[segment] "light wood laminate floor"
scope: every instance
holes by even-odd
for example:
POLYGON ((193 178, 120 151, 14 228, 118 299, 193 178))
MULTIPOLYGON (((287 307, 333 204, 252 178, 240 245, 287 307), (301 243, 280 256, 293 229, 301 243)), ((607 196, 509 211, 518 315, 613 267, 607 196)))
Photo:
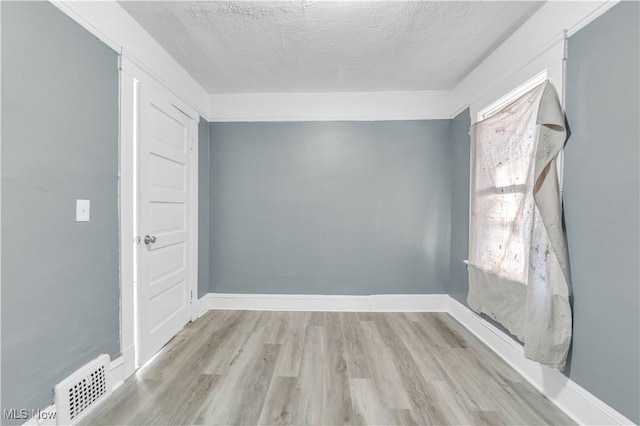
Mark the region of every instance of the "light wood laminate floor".
POLYGON ((394 425, 407 424, 506 424, 511 425, 570 424, 574 423, 474 336, 447 314, 433 313, 349 313, 231 311, 210 311, 200 319, 190 324, 162 349, 160 354, 117 389, 112 396, 85 419, 83 424, 226 424, 243 425, 310 424, 321 425, 358 424, 394 425))

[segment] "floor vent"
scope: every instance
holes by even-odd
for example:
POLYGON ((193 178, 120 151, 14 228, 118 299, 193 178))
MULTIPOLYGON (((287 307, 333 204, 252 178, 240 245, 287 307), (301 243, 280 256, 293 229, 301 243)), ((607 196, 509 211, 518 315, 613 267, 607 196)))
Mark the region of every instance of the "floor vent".
POLYGON ((111 393, 110 363, 110 359, 108 355, 101 355, 78 370, 55 387, 55 403, 57 411, 56 423, 59 425, 64 425, 76 423, 82 415, 86 413, 99 402, 111 393))

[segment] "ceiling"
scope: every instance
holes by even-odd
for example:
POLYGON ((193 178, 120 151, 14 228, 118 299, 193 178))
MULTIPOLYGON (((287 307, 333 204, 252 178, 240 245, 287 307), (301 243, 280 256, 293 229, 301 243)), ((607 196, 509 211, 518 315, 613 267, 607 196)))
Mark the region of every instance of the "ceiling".
POLYGON ((537 10, 544 2, 524 1, 409 1, 332 1, 300 0, 296 1, 242 1, 220 2, 164 1, 120 1, 121 6, 210 93, 317 92, 443 90, 451 89, 537 10))

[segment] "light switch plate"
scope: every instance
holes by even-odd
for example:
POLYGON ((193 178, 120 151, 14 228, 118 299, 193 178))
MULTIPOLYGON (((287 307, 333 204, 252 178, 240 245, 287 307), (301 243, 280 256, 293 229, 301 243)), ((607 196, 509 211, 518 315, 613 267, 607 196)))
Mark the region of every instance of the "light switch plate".
POLYGON ((90 200, 86 200, 76 199, 76 222, 86 222, 90 221, 90 200))

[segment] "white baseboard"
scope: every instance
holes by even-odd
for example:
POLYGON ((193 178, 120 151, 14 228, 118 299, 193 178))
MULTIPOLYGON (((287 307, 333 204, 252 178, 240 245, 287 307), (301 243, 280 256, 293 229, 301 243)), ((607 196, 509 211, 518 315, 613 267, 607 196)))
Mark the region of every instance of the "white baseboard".
POLYGON ((206 294, 201 298, 197 299, 194 305, 195 313, 195 317, 198 318, 200 317, 212 308, 210 306, 210 298, 211 294, 206 294))
POLYGON ((24 423, 23 426, 52 426, 56 425, 56 410, 55 405, 51 405, 41 410, 39 410, 39 414, 37 416, 36 414, 24 423))
POLYGON ((433 294, 427 295, 419 294, 367 295, 284 295, 262 294, 241 294, 211 293, 208 296, 208 309, 225 310, 258 310, 281 311, 321 311, 364 312, 370 311, 383 312, 447 312, 449 296, 445 294, 433 294))
POLYGON ((211 293, 198 300, 198 308, 201 316, 209 310, 259 310, 282 311, 409 312, 447 312, 451 315, 503 359, 553 403, 580 425, 630 425, 635 424, 627 418, 558 371, 525 358, 522 346, 458 301, 445 294, 421 295, 364 295, 360 296, 338 295, 284 295, 262 294, 233 294, 211 293))
POLYGON ((124 358, 125 357, 121 356, 110 363, 112 389, 113 391, 123 384, 124 381, 127 376, 125 376, 125 368, 124 358))
POLYGON ((126 348, 122 350, 122 354, 120 358, 122 358, 123 362, 121 378, 122 382, 135 373, 136 369, 135 362, 135 346, 136 345, 132 344, 126 348))
MULTIPOLYGON (((39 411, 40 415, 35 415, 25 422, 22 426, 52 426, 56 425, 56 416, 57 412, 55 404, 53 404, 39 411)), ((112 382, 112 391, 118 388, 130 374, 127 376, 127 368, 124 355, 110 361, 110 370, 112 377, 111 384, 112 382)))
MULTIPOLYGON (((504 360, 553 403, 580 425, 633 425, 634 423, 585 389, 556 370, 541 365, 525 358, 522 346, 458 301, 444 294, 422 295, 371 295, 367 296, 321 295, 276 295, 254 294, 222 294, 210 293, 199 299, 195 305, 199 316, 210 310, 255 310, 288 311, 397 312, 447 312, 504 360)), ((127 362, 133 356, 124 356, 132 347, 123 351, 123 356, 111 361, 111 367, 113 390, 118 387, 133 373, 134 367, 127 362)), ((55 418, 47 413, 56 413, 53 405, 41 411, 48 418, 40 420, 34 417, 24 424, 30 426, 44 426, 55 425, 55 418)))
POLYGON ((557 370, 542 365, 524 357, 523 347, 501 331, 455 299, 450 298, 449 313, 464 326, 511 366, 546 397, 576 422, 583 425, 633 425, 633 422, 557 370))

